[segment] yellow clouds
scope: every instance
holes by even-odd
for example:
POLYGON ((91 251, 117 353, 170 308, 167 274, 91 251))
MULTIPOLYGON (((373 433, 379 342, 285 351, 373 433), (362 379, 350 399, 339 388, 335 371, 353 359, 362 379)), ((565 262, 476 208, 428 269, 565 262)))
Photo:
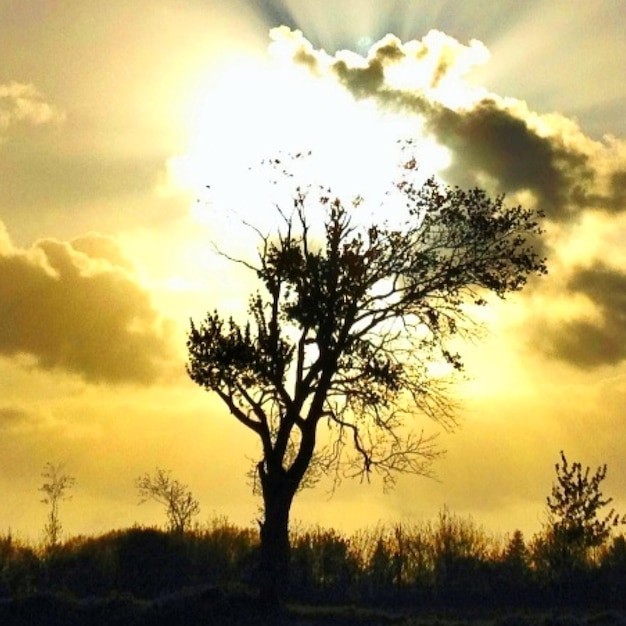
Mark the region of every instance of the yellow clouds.
POLYGON ((96 234, 91 234, 67 243, 51 239, 39 240, 29 249, 14 248, 3 228, 0 232, 0 354, 9 357, 28 355, 40 368, 63 370, 77 374, 89 382, 106 383, 128 382, 146 384, 154 382, 161 376, 174 354, 170 344, 171 329, 159 316, 153 307, 149 295, 136 283, 128 270, 129 264, 113 240, 96 234))
POLYGON ((12 124, 27 123, 38 125, 62 121, 64 118, 63 114, 54 107, 46 102, 34 85, 15 82, 0 85, 0 142, 4 133, 12 124))
POLYGON ((549 292, 551 300, 544 309, 538 309, 535 321, 529 328, 529 338, 533 346, 546 354, 584 369, 606 366, 615 366, 626 359, 626 274, 625 269, 609 265, 601 260, 596 260, 589 265, 572 267, 566 274, 564 282, 556 289, 549 292))

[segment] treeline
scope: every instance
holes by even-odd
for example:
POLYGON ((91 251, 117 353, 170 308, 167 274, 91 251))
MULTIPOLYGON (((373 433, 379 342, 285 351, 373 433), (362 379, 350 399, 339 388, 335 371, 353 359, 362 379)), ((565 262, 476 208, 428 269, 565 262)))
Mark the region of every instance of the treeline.
MULTIPOLYGON (((502 539, 489 534, 470 518, 459 517, 445 508, 435 521, 370 528, 346 537, 335 530, 319 527, 295 530, 292 535, 291 566, 288 599, 299 602, 356 603, 430 608, 541 607, 570 606, 626 608, 626 539, 622 533, 583 553, 575 547, 573 537, 563 537, 550 526, 527 542, 520 531, 502 539)), ((146 527, 135 527, 94 537, 75 537, 52 546, 32 547, 7 535, 0 539, 0 596, 18 598, 40 593, 66 594, 76 598, 127 596, 150 599, 199 587, 227 590, 254 588, 259 539, 255 529, 241 528, 219 518, 205 527, 179 533, 146 527)))

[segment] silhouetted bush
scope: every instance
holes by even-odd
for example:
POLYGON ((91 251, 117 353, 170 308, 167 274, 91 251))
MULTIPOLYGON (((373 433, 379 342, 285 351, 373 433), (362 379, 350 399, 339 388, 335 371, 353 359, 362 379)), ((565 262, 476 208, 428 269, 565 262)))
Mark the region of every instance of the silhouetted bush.
MULTIPOLYGON (((344 536, 334 530, 317 527, 297 530, 292 534, 292 565, 288 598, 295 601, 319 604, 361 604, 441 610, 547 608, 557 606, 576 608, 626 608, 626 540, 622 534, 599 548, 596 556, 575 568, 555 563, 549 528, 526 543, 520 531, 502 541, 489 535, 470 518, 462 518, 444 509, 434 522, 377 526, 344 536)), ((224 519, 215 519, 206 526, 186 533, 174 533, 152 528, 135 527, 92 537, 75 537, 53 547, 33 548, 7 535, 0 538, 0 597, 14 599, 13 610, 25 615, 38 603, 45 604, 54 596, 65 609, 69 598, 81 602, 70 610, 79 613, 95 598, 109 599, 91 611, 120 615, 136 612, 138 600, 152 601, 166 597, 184 603, 204 590, 210 595, 216 589, 250 589, 258 552, 258 531, 235 526, 224 519)))
POLYGON ((349 540, 338 534, 335 530, 317 527, 310 530, 296 534, 292 537, 290 581, 290 590, 292 594, 302 598, 324 597, 328 601, 339 599, 346 601, 357 578, 359 566, 356 556, 352 553, 349 540))
POLYGON ((78 597, 105 596, 112 592, 127 593, 137 597, 151 598, 186 587, 198 585, 227 585, 239 582, 245 563, 258 541, 255 532, 238 528, 224 520, 215 520, 206 529, 182 534, 162 531, 158 529, 137 527, 108 533, 97 537, 75 537, 53 547, 45 547, 38 551, 17 543, 9 536, 0 538, 0 595, 14 598, 42 591, 55 593, 66 592, 78 597))
POLYGON ((20 597, 32 593, 39 587, 41 579, 41 565, 39 557, 33 549, 18 542, 17 543, 10 534, 0 538, 0 596, 20 597))
POLYGON ((607 601, 612 606, 626 609, 626 537, 622 535, 613 538, 611 545, 607 547, 599 559, 600 565, 600 577, 607 601))
POLYGON ((113 539, 115 532, 101 537, 88 538, 84 537, 76 537, 45 551, 42 557, 43 585, 50 591, 67 591, 79 597, 94 595, 99 596, 105 595, 115 588, 117 583, 116 577, 118 569, 117 557, 115 553, 113 539))
POLYGON ((190 564, 184 540, 178 533, 172 534, 149 528, 133 528, 116 537, 114 551, 117 562, 115 586, 117 590, 129 592, 138 597, 153 597, 176 590, 189 574, 190 564))

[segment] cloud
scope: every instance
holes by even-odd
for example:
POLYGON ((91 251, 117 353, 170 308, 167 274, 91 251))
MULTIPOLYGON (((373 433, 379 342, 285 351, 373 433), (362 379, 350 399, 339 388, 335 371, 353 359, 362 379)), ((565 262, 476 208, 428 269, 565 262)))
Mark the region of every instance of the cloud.
POLYGON ((565 321, 555 322, 536 328, 533 334, 534 344, 539 346, 548 354, 581 368, 586 369, 607 365, 616 365, 626 359, 626 273, 618 269, 611 268, 600 261, 589 267, 575 269, 566 285, 568 292, 575 295, 581 295, 589 300, 594 310, 592 314, 565 321))
POLYGON ((14 426, 28 421, 30 418, 29 414, 23 409, 10 406, 0 406, 0 428, 4 428, 14 426))
POLYGON ((0 85, 0 140, 7 129, 12 125, 25 122, 35 125, 39 125, 58 122, 64 119, 64 115, 54 107, 46 102, 34 85, 15 82, 0 85))
POLYGON ((171 327, 159 317, 147 293, 139 286, 129 271, 130 264, 114 240, 94 233, 66 242, 49 239, 38 240, 30 249, 20 249, 13 246, 4 227, 0 225, 0 354, 9 357, 28 354, 41 369, 59 369, 74 373, 93 383, 131 383, 150 384, 158 380, 173 357, 170 341, 171 327))
POLYGON ((495 94, 471 84, 469 74, 473 68, 489 61, 489 52, 481 42, 473 40, 466 45, 434 29, 421 39, 404 42, 390 34, 374 44, 366 55, 341 50, 332 55, 317 49, 298 31, 282 27, 271 32, 273 54, 277 59, 301 67, 319 79, 340 85, 358 100, 371 100, 383 109, 415 120, 415 133, 425 135, 449 151, 450 161, 442 175, 449 183, 466 187, 479 186, 493 193, 506 193, 516 201, 543 210, 550 225, 543 243, 558 267, 557 276, 532 287, 553 297, 546 309, 529 310, 533 348, 583 369, 616 364, 626 359, 626 285, 626 274, 605 264, 602 256, 613 241, 595 241, 585 230, 586 218, 593 215, 619 229, 618 221, 626 211, 626 141, 607 135, 599 141, 586 135, 576 121, 557 113, 540 113, 532 110, 527 103, 509 96, 495 94), (568 245, 567 239, 586 242, 576 257, 564 260, 559 246, 568 245), (592 238, 596 256, 584 251, 592 238))
POLYGON ((626 210, 626 143, 610 137, 600 143, 584 135, 575 121, 554 113, 540 114, 533 111, 522 101, 509 97, 502 97, 471 85, 466 77, 472 68, 487 61, 490 54, 481 42, 473 40, 467 46, 438 31, 431 31, 420 41, 403 42, 390 34, 371 47, 367 57, 343 50, 332 55, 314 48, 300 32, 282 27, 271 32, 274 55, 306 68, 315 76, 336 81, 358 99, 372 99, 384 108, 415 117, 423 131, 450 150, 451 163, 445 174, 449 182, 463 186, 487 186, 499 193, 530 192, 549 219, 558 222, 572 221, 586 210, 604 210, 615 213, 626 210))
POLYGON ((569 147, 557 137, 545 137, 540 135, 522 118, 510 111, 502 108, 496 100, 484 98, 469 111, 458 111, 439 106, 430 111, 426 127, 442 144, 452 149, 453 161, 448 173, 457 183, 465 185, 476 184, 484 174, 492 181, 499 192, 510 192, 531 191, 535 196, 538 204, 550 219, 560 221, 568 218, 572 212, 580 208, 580 202, 575 200, 581 192, 581 186, 593 181, 594 174, 589 162, 589 157, 577 149, 569 147))

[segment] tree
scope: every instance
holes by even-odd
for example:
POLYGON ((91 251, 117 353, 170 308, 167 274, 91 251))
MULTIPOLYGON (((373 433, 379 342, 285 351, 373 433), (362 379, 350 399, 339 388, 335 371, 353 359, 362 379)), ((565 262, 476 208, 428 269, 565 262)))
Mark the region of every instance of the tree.
MULTIPOLYGON (((422 184, 415 183, 416 165, 414 159, 405 163, 395 186, 405 210, 399 227, 385 222, 358 225, 360 197, 347 204, 323 187, 296 186, 289 208, 277 206, 279 225, 272 236, 255 229, 259 237, 259 262, 235 259, 255 273, 261 288, 249 298, 249 320, 243 324, 213 311, 199 325, 192 321, 188 339, 188 374, 199 386, 217 394, 235 418, 258 437, 262 451, 256 469, 265 512, 261 525, 261 593, 271 603, 284 586, 289 557, 288 521, 292 500, 311 467, 334 471, 336 477, 368 477, 376 470, 389 485, 397 473, 428 474, 439 452, 432 438, 410 427, 409 418, 420 411, 447 428, 455 425, 453 406, 445 392, 445 379, 433 372, 433 364, 443 365, 453 372, 463 370, 462 358, 452 347, 454 339, 472 330, 471 309, 484 305, 489 291, 499 296, 522 289, 530 275, 545 273, 545 264, 532 245, 541 232, 537 214, 519 207, 505 208, 503 195, 492 199, 480 188, 467 191, 442 185, 433 178, 422 184), (315 215, 324 215, 321 236, 315 237, 315 215)), ((279 169, 283 167, 278 159, 271 161, 279 169)))
POLYGON ((140 497, 140 504, 152 500, 165 506, 170 531, 182 533, 189 529, 193 518, 199 514, 200 508, 199 504, 190 491, 188 486, 171 477, 171 472, 158 468, 153 475, 146 473, 136 479, 136 484, 140 497))
POLYGON ((528 568, 528 552, 522 531, 516 529, 510 538, 502 554, 502 561, 506 566, 508 570, 521 580, 524 576, 528 568))
POLYGON ((611 535, 612 528, 620 523, 626 522, 626 515, 621 519, 614 509, 610 509, 606 514, 600 515, 601 510, 612 502, 612 498, 605 498, 601 491, 601 484, 606 477, 607 469, 606 464, 597 468, 592 475, 589 467, 583 468, 580 462, 569 464, 563 451, 561 451, 561 463, 554 464, 558 482, 552 485, 551 495, 547 497, 549 545, 552 563, 556 569, 587 566, 591 550, 603 545, 611 535))
POLYGON ((63 465, 54 465, 49 462, 47 462, 41 475, 47 481, 38 489, 45 495, 40 502, 50 505, 47 521, 44 527, 44 535, 46 544, 49 548, 53 548, 57 546, 62 532, 62 526, 59 515, 59 510, 60 502, 72 498, 67 492, 75 485, 75 478, 63 472, 63 465))
POLYGON ((510 604, 522 604, 522 598, 528 593, 530 579, 530 563, 531 557, 522 532, 517 528, 510 537, 496 564, 495 575, 493 580, 496 595, 501 599, 510 604))

